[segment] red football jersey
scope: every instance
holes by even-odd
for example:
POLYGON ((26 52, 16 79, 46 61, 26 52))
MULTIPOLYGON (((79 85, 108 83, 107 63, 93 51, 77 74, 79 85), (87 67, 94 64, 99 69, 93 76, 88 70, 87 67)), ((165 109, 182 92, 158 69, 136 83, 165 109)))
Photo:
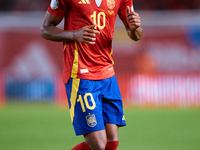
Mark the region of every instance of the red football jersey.
POLYGON ((47 11, 58 17, 64 17, 65 19, 64 30, 77 30, 85 26, 96 24, 97 26, 95 29, 101 32, 96 35, 96 41, 94 45, 90 45, 85 43, 81 43, 77 41, 72 42, 68 43, 64 42, 64 47, 63 71, 64 83, 66 83, 70 77, 75 78, 87 79, 92 80, 99 80, 108 78, 114 75, 113 63, 113 59, 112 42, 114 31, 115 21, 117 13, 122 21, 126 21, 126 5, 133 9, 132 0, 52 0, 50 5, 47 11))

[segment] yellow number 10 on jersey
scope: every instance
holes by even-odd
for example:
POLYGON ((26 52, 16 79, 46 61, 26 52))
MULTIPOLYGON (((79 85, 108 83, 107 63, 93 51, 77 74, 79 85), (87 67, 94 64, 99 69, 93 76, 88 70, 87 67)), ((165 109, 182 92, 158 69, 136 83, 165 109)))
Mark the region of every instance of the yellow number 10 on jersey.
POLYGON ((83 112, 87 111, 85 109, 85 108, 86 105, 86 108, 92 110, 96 107, 96 103, 95 102, 92 94, 90 93, 86 93, 84 96, 84 102, 83 100, 82 95, 79 95, 78 100, 77 98, 77 102, 80 102, 82 109, 83 112), (88 101, 88 97, 90 97, 92 105, 93 106, 90 106, 88 101), (84 107, 84 103, 85 103, 85 105, 84 107))
MULTIPOLYGON (((93 20, 94 24, 98 24, 96 25, 101 29, 103 29, 105 27, 106 23, 106 14, 103 12, 99 12, 98 14, 95 10, 91 16, 92 19, 93 17, 93 20), (102 24, 101 21, 101 17, 102 19, 102 24)), ((96 29, 96 28, 97 27, 93 28, 96 29)))

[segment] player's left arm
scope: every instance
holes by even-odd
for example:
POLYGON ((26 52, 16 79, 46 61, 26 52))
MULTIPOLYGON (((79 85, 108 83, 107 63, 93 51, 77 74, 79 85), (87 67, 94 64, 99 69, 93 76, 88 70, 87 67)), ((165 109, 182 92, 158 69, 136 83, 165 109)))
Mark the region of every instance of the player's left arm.
POLYGON ((135 11, 131 12, 129 6, 127 6, 126 9, 127 14, 126 17, 126 22, 123 22, 129 36, 132 40, 137 41, 141 39, 143 32, 143 30, 141 26, 141 19, 138 13, 134 12, 135 11))

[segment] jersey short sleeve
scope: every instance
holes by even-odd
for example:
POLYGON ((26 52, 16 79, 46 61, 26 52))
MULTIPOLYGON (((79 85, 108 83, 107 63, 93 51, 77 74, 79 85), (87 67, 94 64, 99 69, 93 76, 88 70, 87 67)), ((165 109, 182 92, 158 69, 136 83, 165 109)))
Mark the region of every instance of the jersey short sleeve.
POLYGON ((49 6, 48 11, 49 12, 54 15, 58 17, 64 17, 67 11, 68 10, 67 5, 68 0, 51 0, 51 2, 49 6))
POLYGON ((119 18, 124 22, 126 21, 126 7, 129 6, 131 11, 134 11, 133 6, 133 0, 122 0, 121 2, 121 6, 118 11, 119 18))

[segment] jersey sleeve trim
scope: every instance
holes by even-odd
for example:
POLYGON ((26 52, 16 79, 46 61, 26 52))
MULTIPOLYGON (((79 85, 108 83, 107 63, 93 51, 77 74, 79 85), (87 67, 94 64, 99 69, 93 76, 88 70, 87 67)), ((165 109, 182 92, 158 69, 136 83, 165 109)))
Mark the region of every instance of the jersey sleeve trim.
POLYGON ((52 14, 58 17, 61 17, 62 18, 66 15, 67 9, 68 8, 64 0, 58 0, 58 4, 59 3, 57 8, 53 9, 52 10, 51 3, 49 6, 47 11, 52 14))

